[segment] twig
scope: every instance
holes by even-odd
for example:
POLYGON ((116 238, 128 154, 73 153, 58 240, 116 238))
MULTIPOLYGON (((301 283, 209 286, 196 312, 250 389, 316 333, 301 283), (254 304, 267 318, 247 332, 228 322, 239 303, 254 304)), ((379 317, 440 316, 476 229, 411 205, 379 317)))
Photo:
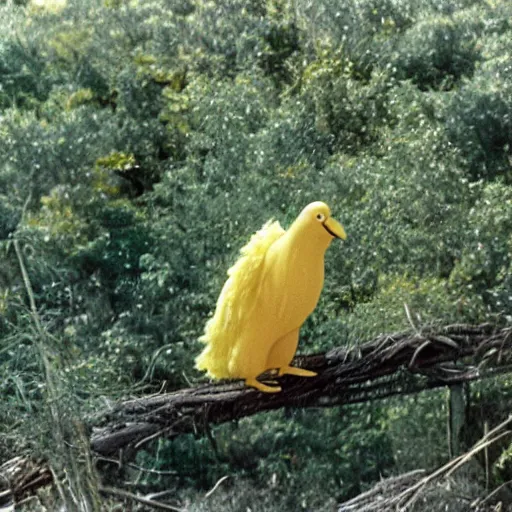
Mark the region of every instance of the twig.
MULTIPOLYGON (((487 372, 466 371, 476 367, 481 360, 477 355, 484 344, 487 351, 495 346, 512 353, 512 341, 509 336, 507 343, 503 344, 509 330, 486 326, 457 326, 422 328, 421 334, 408 332, 381 335, 373 341, 360 345, 347 360, 347 348, 334 349, 325 354, 298 357, 295 364, 317 372, 318 376, 310 379, 287 377, 279 378, 283 391, 271 396, 254 391, 238 382, 224 382, 199 386, 120 402, 97 416, 102 426, 93 433, 92 449, 101 455, 111 456, 121 448, 129 445, 136 450, 157 437, 173 437, 186 433, 208 435, 204 419, 204 411, 208 409, 208 423, 213 425, 284 407, 326 407, 356 403, 396 395, 404 395, 438 387, 486 378, 487 372), (458 363, 459 374, 446 377, 446 372, 438 372, 446 362, 458 363), (399 375, 407 376, 398 383, 392 378, 399 375)), ((495 366, 489 371, 508 371, 512 369, 495 366)))
POLYGON ((205 494, 205 499, 210 497, 222 483, 230 477, 229 475, 225 475, 218 480, 212 489, 205 494))
POLYGON ((489 494, 481 501, 477 504, 482 505, 487 502, 497 494, 504 488, 512 483, 512 480, 508 480, 510 481, 505 482, 495 489, 489 494))
POLYGON ((451 476, 455 471, 461 467, 467 462, 475 455, 500 439, 510 434, 511 432, 507 430, 494 438, 487 441, 479 445, 468 452, 446 473, 446 477, 451 476))
POLYGON ((408 318, 409 323, 414 331, 415 331, 418 335, 420 331, 419 330, 415 324, 412 317, 408 304, 404 302, 404 307, 406 314, 407 320, 408 318))
MULTIPOLYGON (((446 386, 447 378, 443 365, 448 362, 457 364, 460 374, 448 378, 450 384, 472 381, 511 372, 512 366, 507 360, 512 353, 511 329, 484 324, 479 326, 465 325, 440 326, 436 328, 422 328, 421 333, 407 332, 380 335, 374 340, 360 345, 349 352, 346 347, 333 348, 329 353, 298 357, 294 364, 317 372, 317 377, 306 379, 284 376, 279 379, 283 391, 269 396, 246 387, 240 382, 203 383, 195 387, 133 398, 110 405, 89 418, 88 424, 92 432, 90 439, 92 451, 98 456, 112 456, 124 449, 132 455, 147 442, 159 438, 172 438, 185 434, 208 435, 205 429, 204 412, 208 408, 207 424, 216 425, 251 416, 258 413, 290 407, 324 407, 339 406, 397 395, 405 395, 446 386), (499 366, 494 358, 489 369, 478 372, 467 370, 476 368, 491 349, 500 349, 507 356, 499 366), (407 369, 413 356, 413 362, 421 371, 407 369), (428 349, 418 350, 428 339, 432 342, 428 349), (447 338, 438 343, 433 339, 439 334, 447 338), (448 338, 458 344, 456 351, 448 338)), ((457 459, 435 476, 442 476, 463 459, 457 459)), ((496 437, 497 430, 501 434, 504 426, 499 426, 487 435, 496 437)), ((400 495, 400 499, 411 497, 411 490, 406 494, 400 495)), ((485 437, 482 442, 494 442, 493 437, 485 437)), ((48 467, 44 462, 37 462, 39 468, 48 467)), ((473 449, 485 448, 477 443, 473 449)))
MULTIPOLYGON (((147 468, 142 467, 130 462, 126 462, 125 465, 131 468, 141 472, 160 475, 165 476, 174 476, 178 475, 178 472, 174 470, 172 471, 165 471, 147 468)), ((101 461, 108 462, 114 464, 119 465, 120 461, 116 459, 105 457, 97 457, 96 460, 101 461)))
POLYGON ((183 509, 157 501, 142 497, 130 492, 110 487, 100 487, 100 492, 122 498, 126 498, 156 509, 175 512, 185 512, 185 509, 183 509))
POLYGON ((408 365, 409 369, 415 368, 414 367, 416 360, 424 348, 425 348, 431 344, 431 340, 427 340, 421 344, 416 350, 413 355, 408 365))
POLYGON ((153 354, 143 377, 142 377, 137 385, 141 385, 145 382, 152 376, 155 365, 158 358, 164 351, 175 346, 172 344, 167 344, 157 349, 153 354))
POLYGON ((141 447, 155 439, 156 439, 163 436, 163 434, 167 431, 172 431, 172 427, 166 427, 162 429, 161 429, 154 433, 144 438, 136 443, 135 448, 136 450, 141 448, 141 447))
POLYGON ((400 510, 405 510, 414 503, 423 489, 430 483, 441 476, 447 478, 462 466, 476 454, 498 440, 511 433, 508 431, 502 432, 495 437, 491 437, 501 430, 512 421, 512 415, 509 418, 500 424, 479 440, 468 452, 453 459, 446 464, 401 493, 397 498, 399 504, 400 510), (400 503, 405 499, 405 503, 400 503))

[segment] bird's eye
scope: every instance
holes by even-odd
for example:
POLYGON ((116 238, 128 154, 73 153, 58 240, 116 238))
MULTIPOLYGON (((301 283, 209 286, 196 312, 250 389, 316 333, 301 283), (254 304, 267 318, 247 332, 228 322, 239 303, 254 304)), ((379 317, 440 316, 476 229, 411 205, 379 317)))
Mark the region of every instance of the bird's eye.
POLYGON ((316 219, 320 222, 323 222, 325 220, 325 216, 323 214, 319 213, 316 215, 316 219))

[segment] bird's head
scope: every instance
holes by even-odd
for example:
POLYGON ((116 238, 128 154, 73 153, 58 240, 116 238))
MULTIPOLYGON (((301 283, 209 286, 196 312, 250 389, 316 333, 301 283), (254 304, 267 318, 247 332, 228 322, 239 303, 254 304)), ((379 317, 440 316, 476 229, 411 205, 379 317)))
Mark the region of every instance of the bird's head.
POLYGON ((303 228, 307 229, 309 233, 321 236, 326 233, 332 237, 344 240, 346 239, 346 234, 344 228, 338 221, 331 217, 331 213, 329 207, 323 202, 318 201, 311 203, 305 207, 297 219, 303 228))

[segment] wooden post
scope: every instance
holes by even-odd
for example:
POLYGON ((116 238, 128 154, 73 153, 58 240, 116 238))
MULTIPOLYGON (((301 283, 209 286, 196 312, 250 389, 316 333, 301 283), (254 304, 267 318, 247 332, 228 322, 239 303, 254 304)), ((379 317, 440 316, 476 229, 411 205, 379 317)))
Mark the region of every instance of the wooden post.
POLYGON ((452 458, 462 454, 460 436, 461 430, 465 422, 465 400, 463 383, 459 383, 449 386, 449 404, 448 427, 448 440, 450 457, 452 458))

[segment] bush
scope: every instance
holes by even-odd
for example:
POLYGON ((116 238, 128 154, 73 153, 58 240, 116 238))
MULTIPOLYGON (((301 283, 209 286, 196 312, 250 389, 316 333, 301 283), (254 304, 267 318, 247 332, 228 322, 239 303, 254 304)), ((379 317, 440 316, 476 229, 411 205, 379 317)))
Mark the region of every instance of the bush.
POLYGON ((395 52, 392 56, 392 63, 396 70, 396 77, 401 80, 410 79, 422 90, 433 88, 451 89, 462 76, 472 76, 479 55, 475 48, 475 34, 464 30, 464 26, 447 17, 434 17, 417 23, 409 29, 400 37, 395 52))
POLYGON ((467 163, 469 177, 473 180, 484 179, 488 180, 503 177, 508 183, 512 179, 510 164, 512 141, 512 104, 510 99, 512 92, 511 65, 501 57, 505 45, 504 36, 498 38, 492 37, 489 45, 493 50, 486 50, 487 61, 482 64, 473 80, 462 87, 460 93, 453 97, 446 114, 447 133, 453 143, 460 147, 467 163))

